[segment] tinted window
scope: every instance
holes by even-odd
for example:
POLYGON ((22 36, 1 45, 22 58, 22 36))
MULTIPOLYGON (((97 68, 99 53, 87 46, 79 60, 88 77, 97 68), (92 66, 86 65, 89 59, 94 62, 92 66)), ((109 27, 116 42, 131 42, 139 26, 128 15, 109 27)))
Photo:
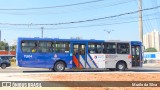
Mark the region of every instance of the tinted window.
POLYGON ((33 53, 37 51, 37 42, 35 41, 22 41, 21 43, 22 51, 25 52, 33 52, 33 53))
POLYGON ((140 46, 132 46, 132 55, 139 55, 140 53, 140 46))
POLYGON ((100 43, 89 43, 88 46, 88 53, 92 53, 90 54, 95 53, 102 53, 102 44, 100 43))
POLYGON ((55 47, 56 52, 59 53, 69 53, 70 47, 70 43, 68 42, 56 42, 55 47))
POLYGON ((116 44, 114 43, 104 43, 103 53, 108 54, 115 54, 116 52, 116 44))
POLYGON ((73 53, 74 55, 78 54, 85 55, 85 45, 81 44, 74 44, 74 48, 73 53))
POLYGON ((38 52, 54 52, 54 43, 47 41, 40 41, 38 45, 38 52))
POLYGON ((117 53, 120 54, 129 54, 129 43, 117 43, 117 53))

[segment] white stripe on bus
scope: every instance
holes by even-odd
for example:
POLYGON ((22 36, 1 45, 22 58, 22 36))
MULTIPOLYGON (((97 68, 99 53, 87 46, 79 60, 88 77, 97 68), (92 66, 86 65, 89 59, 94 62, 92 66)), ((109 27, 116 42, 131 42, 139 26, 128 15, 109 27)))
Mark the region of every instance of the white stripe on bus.
POLYGON ((91 67, 92 68, 96 68, 96 67, 90 57, 87 55, 87 60, 89 64, 91 67))
POLYGON ((89 68, 89 67, 86 62, 86 67, 85 66, 85 61, 81 55, 80 56, 80 61, 83 67, 84 68, 89 68))

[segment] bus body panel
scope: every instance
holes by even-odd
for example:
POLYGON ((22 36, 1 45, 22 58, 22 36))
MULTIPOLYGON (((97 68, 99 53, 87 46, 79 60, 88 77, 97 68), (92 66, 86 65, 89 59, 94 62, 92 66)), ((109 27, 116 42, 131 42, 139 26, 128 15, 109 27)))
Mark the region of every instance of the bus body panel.
POLYGON ((19 54, 20 56, 18 57, 22 59, 17 61, 20 61, 18 62, 18 66, 23 67, 27 67, 42 68, 53 68, 53 64, 54 65, 56 61, 60 60, 65 62, 67 64, 67 68, 72 68, 72 62, 71 64, 72 58, 69 54, 60 54, 56 53, 50 54, 46 53, 48 54, 43 53, 41 54, 37 53, 31 54, 27 53, 29 54, 19 54))
MULTIPOLYGON (((133 67, 138 66, 142 67, 142 58, 143 60, 142 53, 142 43, 138 41, 120 42, 121 43, 129 43, 130 47, 130 51, 129 54, 116 54, 118 53, 113 54, 95 53, 96 54, 89 53, 88 44, 91 43, 105 43, 105 41, 101 40, 85 40, 67 39, 60 39, 42 38, 18 38, 16 53, 16 64, 21 67, 46 68, 53 68, 56 62, 60 60, 65 62, 66 66, 66 68, 116 68, 116 65, 118 61, 122 60, 127 63, 127 68, 129 69, 133 67), (21 42, 26 40, 27 42, 28 40, 39 41, 50 41, 54 42, 63 41, 61 42, 66 41, 70 43, 70 47, 69 51, 66 52, 68 53, 59 53, 55 52, 49 53, 41 53, 37 52, 33 53, 30 52, 26 53, 22 52, 21 47, 21 42), (135 62, 140 64, 135 64, 135 66, 133 66, 134 60, 137 60, 133 57, 138 57, 135 55, 133 56, 133 51, 131 51, 132 49, 137 50, 141 50, 139 52, 139 57, 140 59, 135 62), (79 52, 79 54, 78 55, 74 55, 74 45, 78 47, 79 52), (83 48, 85 49, 84 54, 80 54, 80 49, 83 48), (137 48, 138 46, 138 49, 137 48)), ((114 41, 117 43, 120 43, 118 42, 114 41)))
POLYGON ((91 54, 91 56, 94 62, 97 64, 98 68, 116 68, 116 66, 117 62, 122 60, 126 62, 127 66, 127 68, 131 68, 132 67, 131 62, 131 60, 130 55, 125 55, 121 54, 123 55, 111 54, 91 54))
MULTIPOLYGON (((103 42, 103 40, 85 40, 69 39, 58 39, 54 38, 56 39, 50 38, 18 38, 16 55, 17 61, 16 60, 17 66, 23 67, 40 68, 53 68, 55 63, 55 62, 60 60, 65 62, 68 69, 69 68, 77 68, 74 64, 72 56, 73 56, 72 54, 74 53, 70 52, 71 50, 72 52, 72 46, 71 44, 70 50, 66 55, 66 53, 54 53, 56 52, 50 53, 37 53, 39 52, 33 53, 26 53, 22 52, 21 47, 21 42, 24 41, 54 41, 52 42, 61 41, 65 41, 70 42, 70 44, 76 43, 79 44, 85 43, 85 45, 87 45, 87 42, 103 42)), ((81 61, 85 59, 86 56, 82 55, 81 56, 81 61)), ((86 46, 86 51, 86 52, 85 52, 87 56, 88 51, 87 53, 87 50, 88 50, 86 46)), ((82 67, 85 68, 92 68, 88 65, 87 67, 82 67)))
POLYGON ((95 62, 95 65, 98 66, 94 68, 106 68, 105 65, 105 54, 90 54, 91 58, 92 58, 92 62, 95 62))

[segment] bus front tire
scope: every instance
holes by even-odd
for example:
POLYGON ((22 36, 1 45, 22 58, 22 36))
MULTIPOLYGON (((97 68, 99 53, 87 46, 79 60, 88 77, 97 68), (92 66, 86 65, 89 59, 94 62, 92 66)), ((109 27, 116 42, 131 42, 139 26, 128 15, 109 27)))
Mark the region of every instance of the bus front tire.
POLYGON ((60 61, 56 63, 53 69, 54 71, 59 72, 63 72, 65 69, 65 64, 62 62, 60 61))
POLYGON ((116 66, 116 70, 119 71, 125 71, 126 67, 125 63, 122 62, 118 62, 116 66))

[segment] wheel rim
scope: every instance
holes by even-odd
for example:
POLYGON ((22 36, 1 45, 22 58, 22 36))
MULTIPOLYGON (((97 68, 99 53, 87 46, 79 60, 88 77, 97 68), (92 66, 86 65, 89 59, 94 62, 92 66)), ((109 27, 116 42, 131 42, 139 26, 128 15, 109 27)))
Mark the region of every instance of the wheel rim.
POLYGON ((6 64, 2 64, 2 68, 6 68, 6 64))
POLYGON ((119 64, 118 67, 121 71, 124 67, 122 64, 119 64))
POLYGON ((64 69, 64 65, 62 64, 58 64, 57 66, 57 70, 60 71, 62 71, 64 69))

